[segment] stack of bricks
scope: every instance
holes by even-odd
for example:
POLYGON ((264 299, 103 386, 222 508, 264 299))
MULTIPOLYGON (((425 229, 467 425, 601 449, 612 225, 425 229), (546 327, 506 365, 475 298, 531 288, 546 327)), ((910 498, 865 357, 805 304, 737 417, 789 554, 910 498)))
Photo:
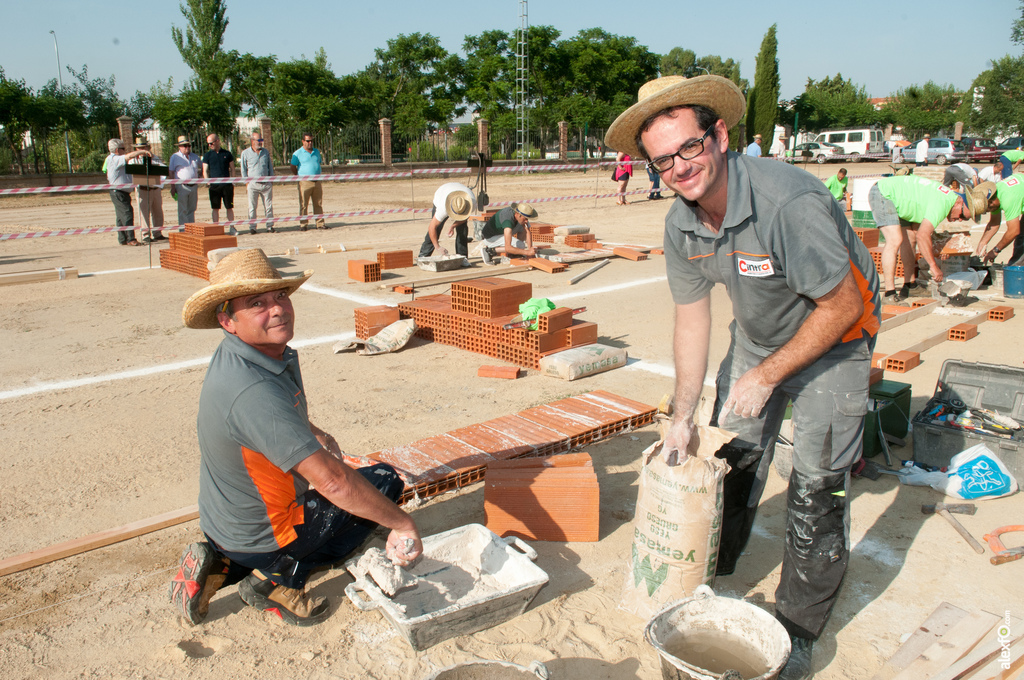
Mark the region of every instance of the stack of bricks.
POLYGON ((351 279, 362 282, 379 282, 381 279, 381 266, 376 262, 361 259, 357 260, 348 260, 348 274, 351 279))
POLYGON ((209 281, 208 257, 206 253, 220 248, 237 247, 237 237, 225 235, 223 226, 217 224, 201 223, 186 223, 183 233, 173 232, 169 234, 169 248, 159 251, 160 267, 191 275, 209 281))
POLYGON ((402 250, 400 251, 377 252, 377 262, 381 270, 405 268, 414 267, 413 250, 402 250))
POLYGON ((398 308, 384 305, 362 307, 354 309, 356 338, 364 340, 374 336, 389 325, 396 322, 401 318, 398 308))
MULTIPOLYGON (((877 246, 875 247, 869 247, 868 249, 876 266, 877 270, 880 275, 883 274, 882 256, 883 246, 877 246)), ((893 275, 897 278, 902 278, 904 275, 902 258, 898 253, 897 255, 896 271, 893 275)))
POLYGON ((584 234, 570 234, 565 236, 565 245, 568 247, 583 248, 587 248, 586 244, 590 242, 596 242, 596 236, 593 234, 588 233, 584 234))
POLYGON ((647 260, 647 254, 635 249, 624 247, 613 248, 613 253, 618 256, 635 261, 642 261, 647 260))
POLYGON ((597 324, 574 320, 571 308, 562 308, 539 314, 536 332, 521 327, 505 329, 504 326, 518 321, 518 306, 532 297, 532 284, 496 278, 484 278, 453 283, 451 295, 432 295, 399 304, 398 309, 402 318, 412 318, 416 325, 416 335, 422 338, 503 360, 518 366, 539 369, 540 357, 598 341, 597 324))
POLYGON ((554 233, 555 225, 544 223, 538 223, 530 222, 530 232, 534 243, 554 243, 554 233))
POLYGON ((871 248, 877 247, 879 244, 879 230, 876 228, 858 228, 854 227, 854 230, 859 239, 863 242, 866 247, 871 248))
POLYGON ((485 525, 498 536, 515 536, 529 540, 569 542, 599 540, 599 486, 591 457, 586 453, 572 453, 543 457, 490 462, 485 473, 485 525))

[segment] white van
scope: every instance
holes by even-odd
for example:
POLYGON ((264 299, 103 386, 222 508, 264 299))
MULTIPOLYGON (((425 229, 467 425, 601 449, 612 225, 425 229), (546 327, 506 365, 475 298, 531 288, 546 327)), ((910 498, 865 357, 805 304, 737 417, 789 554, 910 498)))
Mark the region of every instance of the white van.
MULTIPOLYGON (((814 141, 831 143, 842 147, 845 154, 856 156, 867 154, 884 154, 884 146, 883 133, 880 129, 866 128, 856 128, 841 130, 830 130, 821 132, 814 141)), ((858 162, 860 158, 852 158, 850 162, 858 162)))

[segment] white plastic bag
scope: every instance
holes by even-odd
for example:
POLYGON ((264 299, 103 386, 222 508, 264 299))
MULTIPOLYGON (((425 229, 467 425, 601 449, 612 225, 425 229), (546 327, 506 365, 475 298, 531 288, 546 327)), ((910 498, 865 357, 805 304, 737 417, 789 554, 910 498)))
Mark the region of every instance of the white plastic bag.
POLYGON ((940 471, 928 472, 916 467, 905 468, 899 472, 901 482, 909 485, 928 486, 956 498, 968 500, 1003 497, 1015 493, 1018 488, 1017 481, 1005 465, 992 450, 982 443, 969 448, 953 456, 946 473, 940 471))

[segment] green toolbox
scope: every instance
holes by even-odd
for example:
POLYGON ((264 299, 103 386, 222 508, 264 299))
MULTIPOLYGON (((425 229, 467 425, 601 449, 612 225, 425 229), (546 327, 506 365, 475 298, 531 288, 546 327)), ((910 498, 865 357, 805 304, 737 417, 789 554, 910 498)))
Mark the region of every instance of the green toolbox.
POLYGON ((909 430, 911 397, 911 384, 882 379, 870 388, 869 395, 868 411, 866 415, 863 442, 863 457, 873 457, 882 451, 879 431, 901 438, 906 437, 909 430))

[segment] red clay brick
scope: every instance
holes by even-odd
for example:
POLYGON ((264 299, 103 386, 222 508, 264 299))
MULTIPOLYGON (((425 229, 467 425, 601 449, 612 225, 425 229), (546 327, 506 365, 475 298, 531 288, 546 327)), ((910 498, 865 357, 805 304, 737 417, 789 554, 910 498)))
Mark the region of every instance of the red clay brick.
POLYGON ((518 379, 520 372, 519 366, 505 366, 483 365, 478 368, 478 377, 483 377, 507 379, 518 379))
POLYGON ((994 321, 1005 321, 1013 317, 1014 313, 1014 308, 1007 306, 999 306, 988 311, 987 319, 994 321))
POLYGON ((613 253, 618 256, 635 261, 642 261, 648 259, 646 254, 634 249, 621 247, 617 247, 613 249, 613 253))
POLYGON ((377 252, 377 262, 382 270, 413 267, 415 264, 412 250, 401 250, 397 251, 377 252))
POLYGON ((918 298, 911 300, 911 308, 914 309, 925 306, 937 301, 931 298, 918 298))
POLYGON ((199 236, 215 236, 224 234, 224 226, 213 223, 186 223, 184 227, 184 233, 199 236))
POLYGON ((978 330, 977 325, 965 323, 950 328, 948 332, 948 340, 953 341, 966 341, 974 337, 978 334, 978 330))
POLYGON ((875 384, 880 381, 884 378, 884 369, 880 368, 872 367, 869 374, 869 386, 875 384))
POLYGON ((876 352, 872 354, 871 364, 873 367, 885 369, 885 360, 888 355, 876 352))
POLYGON ((876 228, 856 228, 855 226, 854 230, 860 240, 869 248, 877 247, 879 244, 879 230, 876 228))
POLYGON ((376 262, 365 260, 348 260, 348 274, 351 279, 362 282, 376 282, 381 280, 380 265, 376 262))
POLYGON ((557 263, 551 261, 543 258, 531 258, 526 262, 531 266, 551 274, 563 272, 567 268, 565 264, 557 263))
POLYGON ((537 320, 538 326, 537 331, 543 333, 551 333, 569 327, 573 322, 573 316, 572 309, 568 307, 561 307, 550 311, 539 314, 537 320))
POLYGON ((885 370, 897 373, 903 373, 908 371, 920 364, 920 353, 905 351, 901 351, 886 357, 885 370))
POLYGON ((397 285, 392 288, 392 291, 397 293, 404 294, 411 294, 415 292, 415 288, 406 286, 397 285))

